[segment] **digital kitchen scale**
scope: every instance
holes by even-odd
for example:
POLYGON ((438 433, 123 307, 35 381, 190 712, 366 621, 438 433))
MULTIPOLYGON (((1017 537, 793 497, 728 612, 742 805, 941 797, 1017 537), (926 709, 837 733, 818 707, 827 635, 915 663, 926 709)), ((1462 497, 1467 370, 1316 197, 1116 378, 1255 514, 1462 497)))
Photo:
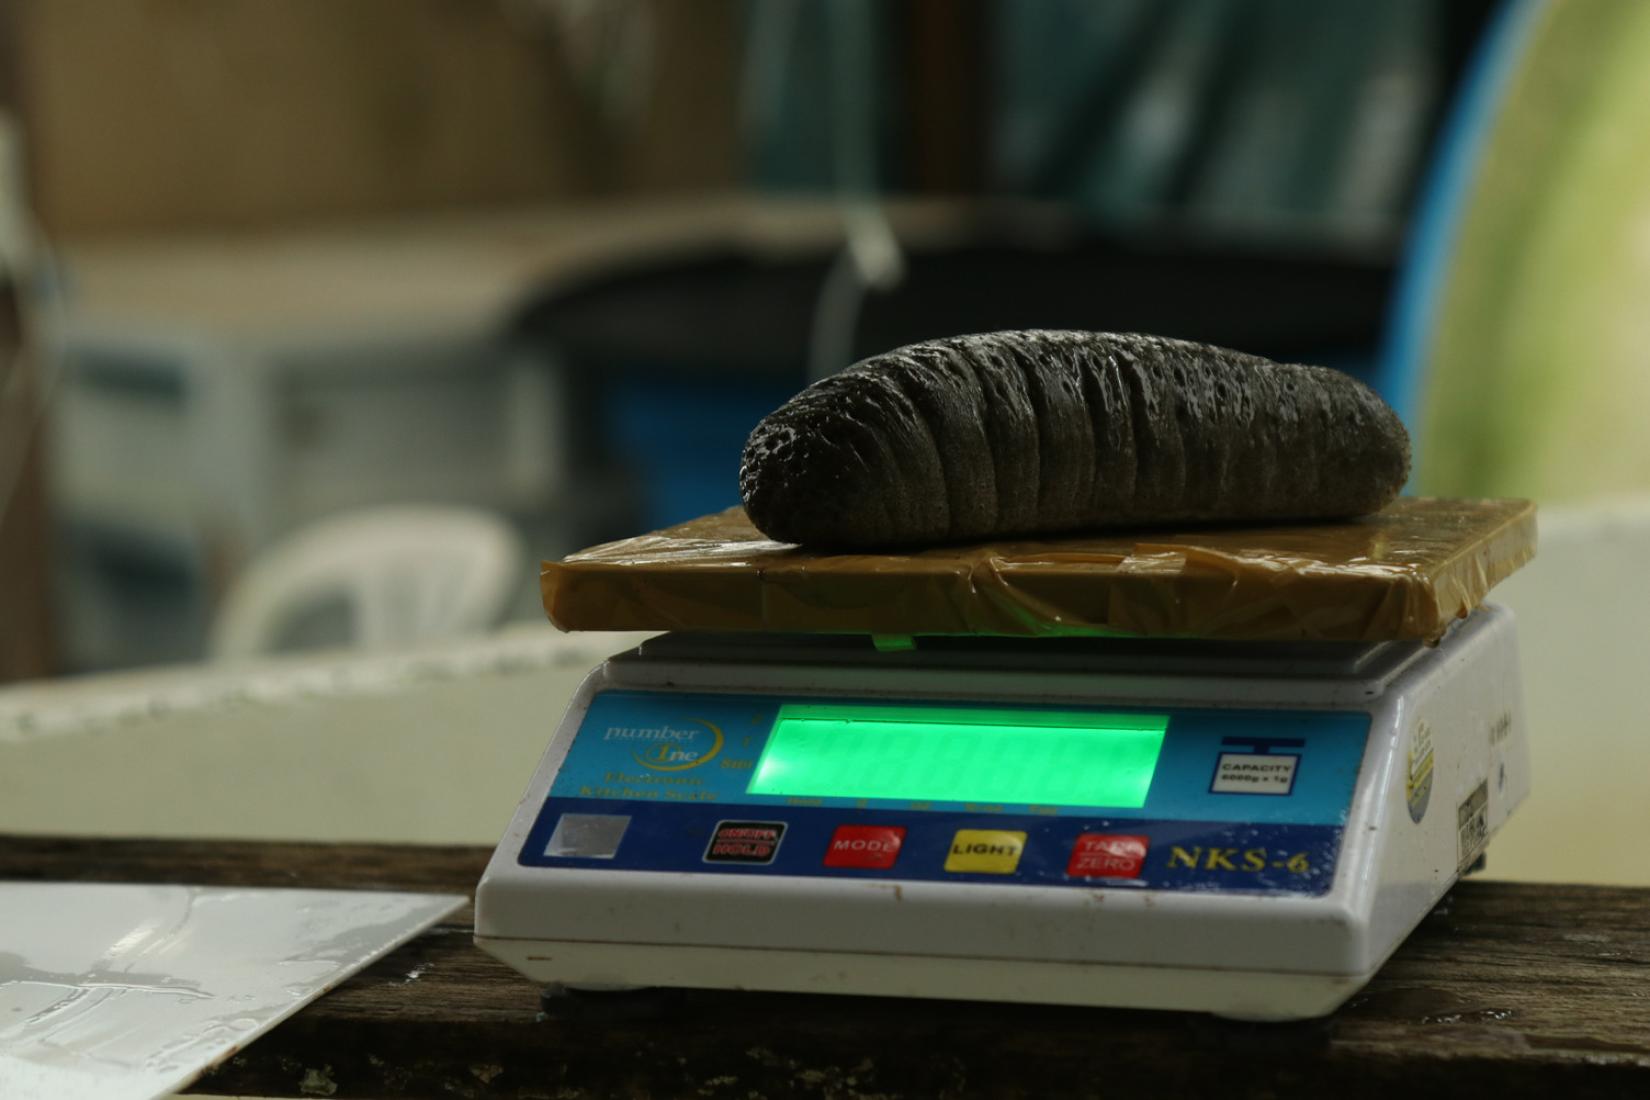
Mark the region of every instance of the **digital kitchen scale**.
POLYGON ((1529 762, 1513 620, 1506 610, 1482 604, 1437 641, 1311 642, 957 637, 917 639, 910 649, 878 649, 866 635, 668 633, 597 667, 572 701, 477 891, 476 943, 537 982, 596 988, 670 986, 872 994, 1195 1010, 1262 1020, 1322 1016, 1358 990, 1482 852, 1530 787, 1529 762))

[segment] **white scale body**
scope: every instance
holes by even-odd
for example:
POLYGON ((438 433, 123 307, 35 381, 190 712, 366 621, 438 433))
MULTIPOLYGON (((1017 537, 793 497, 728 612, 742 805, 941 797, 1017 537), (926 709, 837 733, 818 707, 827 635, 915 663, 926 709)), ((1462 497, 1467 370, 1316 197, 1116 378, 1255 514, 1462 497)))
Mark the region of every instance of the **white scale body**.
POLYGON ((882 653, 861 638, 665 635, 597 667, 574 698, 477 890, 476 943, 535 981, 594 988, 665 986, 844 993, 1195 1010, 1254 1020, 1323 1016, 1356 992, 1467 869, 1529 790, 1528 747, 1511 613, 1484 606, 1438 643, 1300 644, 959 639, 882 653), (977 755, 997 718, 1025 743, 1030 767, 1073 750, 1061 772, 1081 778, 1094 760, 1132 760, 1094 779, 1110 806, 1001 801, 994 794, 1051 790, 1012 763, 925 757, 940 742, 977 755), (785 793, 787 783, 824 782, 829 792, 785 793), (877 749, 876 730, 889 729, 889 752, 877 749))

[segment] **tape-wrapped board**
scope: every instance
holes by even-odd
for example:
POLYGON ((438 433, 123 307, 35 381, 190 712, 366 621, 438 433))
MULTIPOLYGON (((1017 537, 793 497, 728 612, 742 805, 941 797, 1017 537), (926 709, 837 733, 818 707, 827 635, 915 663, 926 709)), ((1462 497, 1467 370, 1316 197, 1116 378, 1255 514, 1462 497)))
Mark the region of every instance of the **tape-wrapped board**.
POLYGON ((550 619, 564 630, 758 631, 886 635, 1147 636, 1247 640, 1434 640, 1483 601, 1490 588, 1534 556, 1535 508, 1529 501, 1402 498, 1379 513, 1341 522, 1100 533, 1046 539, 946 546, 888 554, 820 553, 769 540, 737 508, 543 564, 542 593, 550 619))

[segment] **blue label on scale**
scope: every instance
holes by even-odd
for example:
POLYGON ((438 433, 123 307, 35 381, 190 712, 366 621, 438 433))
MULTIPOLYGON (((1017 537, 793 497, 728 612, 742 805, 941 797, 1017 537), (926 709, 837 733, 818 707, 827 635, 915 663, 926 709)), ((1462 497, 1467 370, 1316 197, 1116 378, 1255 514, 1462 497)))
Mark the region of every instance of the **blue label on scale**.
POLYGON ((524 865, 979 882, 1126 886, 1320 894, 1329 889, 1369 726, 1365 713, 1156 708, 1044 707, 656 692, 608 692, 593 700, 519 858, 524 865), (579 837, 602 837, 599 847, 580 847, 579 837))

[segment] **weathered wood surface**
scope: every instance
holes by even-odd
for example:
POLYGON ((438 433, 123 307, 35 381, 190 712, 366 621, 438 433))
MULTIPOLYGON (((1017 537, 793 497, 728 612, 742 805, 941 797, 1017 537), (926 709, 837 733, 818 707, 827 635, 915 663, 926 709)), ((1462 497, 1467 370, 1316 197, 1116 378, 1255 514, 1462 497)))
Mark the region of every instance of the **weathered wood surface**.
MULTIPOLYGON (((1294 1025, 1244 1025, 1184 1014, 791 995, 659 991, 584 1002, 545 1016, 534 987, 472 947, 468 912, 428 933, 324 997, 201 1080, 198 1092, 277 1096, 396 1097, 896 1097, 1165 1095, 1390 1097, 1411 1095, 1612 1097, 1650 1096, 1650 889, 1467 882, 1428 918, 1365 992, 1328 1020, 1294 1025)), ((0 838, 0 878, 448 890, 470 890, 486 862, 484 849, 0 838)))

